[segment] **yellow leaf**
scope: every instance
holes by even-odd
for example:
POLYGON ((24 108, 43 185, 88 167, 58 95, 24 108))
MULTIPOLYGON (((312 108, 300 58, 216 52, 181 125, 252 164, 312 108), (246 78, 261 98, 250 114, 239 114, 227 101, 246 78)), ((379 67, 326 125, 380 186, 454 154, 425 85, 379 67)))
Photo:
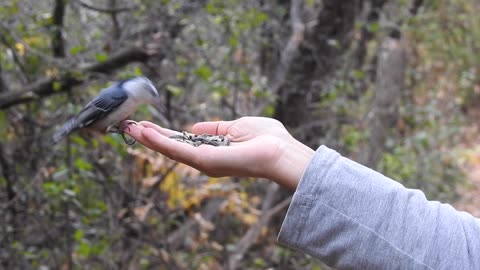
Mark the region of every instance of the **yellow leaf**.
POLYGON ((16 43, 15 46, 16 49, 19 55, 22 56, 25 54, 25 48, 24 44, 20 43, 16 43))
POLYGON ((249 225, 251 225, 257 222, 257 216, 253 214, 247 213, 243 215, 243 222, 249 225))
POLYGON ((59 74, 59 70, 55 68, 49 68, 47 69, 46 69, 45 73, 47 76, 52 78, 58 76, 59 74))
POLYGON ((245 192, 239 192, 240 199, 243 200, 247 200, 248 198, 248 194, 245 192))
POLYGON ((193 196, 188 196, 187 199, 182 202, 182 207, 187 210, 194 206, 198 206, 203 198, 198 195, 200 194, 197 194, 193 196))
POLYGON ((178 184, 178 175, 174 172, 170 172, 165 178, 161 185, 161 190, 167 192, 168 192, 176 188, 178 184))

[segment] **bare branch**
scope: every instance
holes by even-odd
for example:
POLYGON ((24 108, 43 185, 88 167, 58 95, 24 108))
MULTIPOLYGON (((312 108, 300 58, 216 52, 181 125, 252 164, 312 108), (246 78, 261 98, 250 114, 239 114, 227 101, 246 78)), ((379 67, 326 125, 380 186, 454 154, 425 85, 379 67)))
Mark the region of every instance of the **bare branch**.
MULTIPOLYGON (((22 89, 13 89, 8 93, 0 94, 0 110, 19 104, 30 102, 39 98, 67 91, 72 87, 82 83, 87 79, 83 78, 84 73, 109 73, 121 68, 130 63, 135 62, 144 62, 154 55, 159 59, 165 58, 165 53, 161 50, 163 47, 159 46, 159 42, 155 40, 151 40, 143 47, 134 46, 126 48, 119 51, 103 62, 99 62, 76 69, 72 68, 65 71, 60 75, 53 78, 43 78, 33 83, 26 86, 22 89), (155 47, 154 49, 148 47, 155 47)), ((172 19, 172 23, 167 27, 170 34, 170 39, 174 38, 180 33, 184 26, 180 19, 172 19)), ((198 2, 203 4, 204 0, 198 2)), ((2 26, 0 30, 4 30, 2 26)))
MULTIPOLYGON (((120 38, 121 34, 121 30, 117 15, 117 12, 111 12, 110 15, 112 21, 113 29, 113 33, 112 35, 115 40, 117 40, 120 38)), ((111 9, 115 9, 116 5, 116 0, 110 0, 109 2, 111 9)))
POLYGON ((414 0, 411 7, 410 8, 410 12, 412 15, 416 15, 418 12, 418 11, 423 4, 424 0, 414 0))
POLYGON ((28 80, 27 73, 24 65, 20 59, 16 51, 8 41, 5 34, 4 35, 4 31, 3 27, 1 28, 0 29, 0 41, 5 47, 9 48, 10 51, 12 55, 13 61, 15 63, 15 67, 22 82, 27 82, 28 80))
POLYGON ((9 90, 9 88, 5 81, 3 77, 1 64, 0 66, 0 93, 4 92, 8 92, 9 90))
POLYGON ((85 2, 81 0, 76 0, 75 2, 79 4, 79 5, 83 7, 97 12, 106 13, 110 13, 110 14, 114 13, 118 13, 130 11, 135 9, 139 7, 136 5, 128 7, 111 8, 97 7, 85 2))
MULTIPOLYGON (((50 64, 62 67, 62 68, 66 68, 65 61, 55 58, 41 51, 36 49, 23 41, 24 40, 13 31, 9 31, 9 26, 2 22, 0 22, 0 41, 12 50, 12 53, 16 55, 16 50, 12 46, 5 38, 6 37, 12 38, 15 41, 13 42, 22 44, 28 52, 33 54, 39 57, 43 60, 50 64)), ((13 59, 18 63, 19 59, 13 59)), ((22 80, 26 82, 26 79, 22 80)), ((17 58, 19 58, 18 56, 17 54, 17 58)))
POLYGON ((134 62, 142 62, 147 60, 150 56, 144 49, 137 47, 131 47, 122 50, 114 54, 104 62, 100 62, 86 66, 77 70, 73 69, 69 70, 58 76, 53 78, 44 78, 24 87, 23 89, 14 90, 0 95, 0 109, 5 109, 11 106, 27 102, 46 96, 66 91, 72 87, 80 84, 85 80, 82 75, 85 73, 93 72, 98 73, 109 73, 123 67, 128 64, 134 62))
POLYGON ((258 222, 251 226, 250 228, 244 235, 236 245, 232 252, 230 254, 228 261, 228 269, 233 270, 237 268, 238 262, 242 259, 244 255, 256 241, 260 235, 262 227, 267 225, 272 217, 287 206, 288 206, 292 198, 290 197, 284 200, 275 206, 273 208, 272 206, 279 187, 275 182, 269 184, 265 198, 262 204, 262 213, 258 222))
MULTIPOLYGON (((6 155, 6 148, 5 150, 3 146, 0 142, 0 167, 4 180, 5 178, 6 184, 6 190, 8 201, 11 201, 16 196, 16 192, 14 190, 13 185, 16 181, 16 175, 14 171, 12 171, 13 166, 6 155)), ((8 206, 14 213, 14 207, 8 206)))
MULTIPOLYGON (((173 232, 169 234, 169 235, 166 241, 171 249, 175 249, 182 244, 184 240, 187 235, 187 233, 197 226, 198 222, 193 218, 192 218, 187 221, 179 228, 173 232)), ((210 221, 217 213, 220 207, 225 199, 219 198, 214 198, 208 202, 206 206, 202 209, 200 213, 204 220, 210 221)))

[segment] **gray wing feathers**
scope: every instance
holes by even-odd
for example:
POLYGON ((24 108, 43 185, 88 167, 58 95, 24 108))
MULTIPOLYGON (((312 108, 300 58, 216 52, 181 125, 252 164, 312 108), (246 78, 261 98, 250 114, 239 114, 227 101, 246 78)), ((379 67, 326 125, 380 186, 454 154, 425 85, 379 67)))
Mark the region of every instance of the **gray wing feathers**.
POLYGON ((60 129, 53 135, 52 139, 54 144, 58 143, 60 141, 66 136, 73 131, 79 128, 77 118, 75 117, 66 122, 61 129, 60 129))
POLYGON ((54 143, 57 143, 70 133, 75 130, 81 128, 86 127, 92 124, 96 121, 101 119, 105 117, 110 113, 118 108, 128 97, 127 93, 123 89, 118 87, 118 84, 102 91, 99 95, 86 105, 78 115, 65 123, 63 127, 55 133, 52 139, 54 143))
POLYGON ((87 126, 93 122, 98 119, 102 111, 96 110, 90 103, 76 116, 69 120, 53 135, 52 139, 54 144, 55 144, 62 140, 66 136, 77 129, 87 126))

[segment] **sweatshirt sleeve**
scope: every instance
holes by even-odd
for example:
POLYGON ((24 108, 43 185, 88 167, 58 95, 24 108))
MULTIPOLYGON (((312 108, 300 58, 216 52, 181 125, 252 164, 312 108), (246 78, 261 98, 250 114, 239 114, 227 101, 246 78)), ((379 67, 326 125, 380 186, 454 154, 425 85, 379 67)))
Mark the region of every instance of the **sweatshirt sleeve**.
POLYGON ((307 168, 296 190, 279 234, 278 240, 281 244, 309 254, 337 269, 480 269, 480 220, 465 212, 456 211, 452 206, 434 201, 428 201, 420 190, 407 189, 399 183, 342 156, 325 146, 321 146, 307 168))

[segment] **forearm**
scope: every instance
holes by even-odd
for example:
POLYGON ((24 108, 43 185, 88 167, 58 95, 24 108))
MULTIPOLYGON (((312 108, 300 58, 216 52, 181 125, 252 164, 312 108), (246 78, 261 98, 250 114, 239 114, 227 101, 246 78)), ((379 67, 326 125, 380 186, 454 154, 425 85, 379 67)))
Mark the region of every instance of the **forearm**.
POLYGON ((308 167, 296 191, 279 236, 279 241, 286 245, 306 252, 339 269, 480 269, 480 221, 465 213, 458 212, 448 205, 428 201, 420 191, 407 189, 398 183, 361 165, 342 157, 326 147, 321 147, 308 167))

